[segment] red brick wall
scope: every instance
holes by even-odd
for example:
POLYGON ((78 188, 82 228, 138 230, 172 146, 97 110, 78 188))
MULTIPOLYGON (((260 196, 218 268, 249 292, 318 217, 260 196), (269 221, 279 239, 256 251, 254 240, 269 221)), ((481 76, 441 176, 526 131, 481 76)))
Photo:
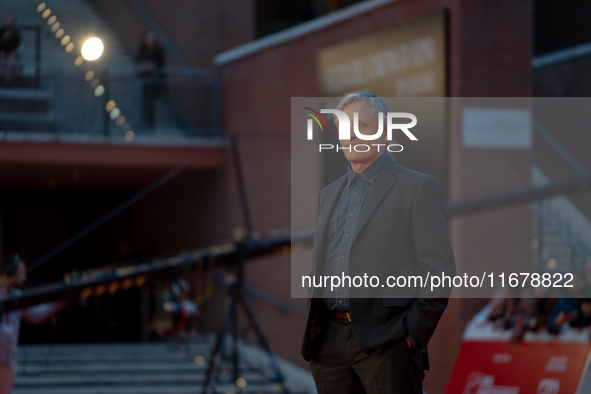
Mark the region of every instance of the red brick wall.
POLYGON ((451 33, 450 79, 451 85, 451 96, 464 97, 478 96, 483 97, 532 97, 533 82, 531 71, 531 62, 533 50, 533 1, 490 0, 478 1, 463 0, 458 2, 457 12, 452 12, 451 33))

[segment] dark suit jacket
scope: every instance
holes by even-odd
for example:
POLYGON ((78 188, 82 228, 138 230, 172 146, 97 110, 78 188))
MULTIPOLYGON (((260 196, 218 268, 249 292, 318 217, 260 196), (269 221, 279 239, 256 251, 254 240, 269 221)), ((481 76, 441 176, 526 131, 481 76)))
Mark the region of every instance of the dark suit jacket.
MULTIPOLYGON (((437 178, 405 168, 389 157, 376 180, 366 203, 360 215, 352 242, 349 263, 349 276, 377 275, 383 285, 387 276, 432 275, 455 275, 455 263, 451 245, 443 191, 437 178)), ((432 293, 429 288, 393 288, 380 286, 372 289, 350 289, 350 308, 352 329, 357 339, 361 342, 363 351, 368 354, 408 334, 415 338, 419 348, 425 349, 447 304, 450 289, 441 289, 436 293, 432 293)), ((312 261, 313 275, 322 275, 326 243, 326 237, 330 217, 346 183, 346 174, 323 189, 319 196, 314 248, 312 261)), ((312 359, 318 341, 321 337, 323 324, 328 314, 320 298, 323 288, 312 288, 301 347, 301 355, 308 361, 312 359)), ((428 360, 425 353, 425 363, 428 370, 428 360)))

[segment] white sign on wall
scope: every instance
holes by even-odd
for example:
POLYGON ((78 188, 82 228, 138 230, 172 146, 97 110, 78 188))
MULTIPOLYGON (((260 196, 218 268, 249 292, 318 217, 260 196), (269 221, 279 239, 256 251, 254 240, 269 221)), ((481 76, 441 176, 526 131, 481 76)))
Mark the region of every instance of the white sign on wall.
POLYGON ((462 123, 463 127, 462 140, 464 147, 469 148, 504 149, 531 149, 532 142, 531 131, 531 113, 529 109, 489 108, 464 107, 462 113, 462 123))

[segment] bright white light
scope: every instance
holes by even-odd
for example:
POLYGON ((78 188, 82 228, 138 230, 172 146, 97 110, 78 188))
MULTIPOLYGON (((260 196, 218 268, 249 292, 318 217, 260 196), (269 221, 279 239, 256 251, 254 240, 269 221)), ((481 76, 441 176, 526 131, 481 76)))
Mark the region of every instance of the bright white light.
POLYGON ((81 53, 84 59, 88 61, 93 61, 98 59, 102 54, 104 50, 104 46, 102 41, 98 37, 94 37, 87 40, 82 46, 81 53))

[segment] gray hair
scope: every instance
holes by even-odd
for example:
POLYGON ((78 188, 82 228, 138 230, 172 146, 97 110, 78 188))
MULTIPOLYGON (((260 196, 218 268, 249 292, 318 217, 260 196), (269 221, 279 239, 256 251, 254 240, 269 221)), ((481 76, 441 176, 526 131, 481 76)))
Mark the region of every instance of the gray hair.
POLYGON ((371 110, 371 114, 377 118, 378 113, 382 112, 385 120, 388 112, 391 112, 391 108, 388 102, 383 98, 379 97, 372 93, 365 91, 356 91, 358 92, 349 93, 343 96, 335 109, 341 110, 348 105, 353 102, 357 100, 362 101, 364 105, 368 106, 371 110))

